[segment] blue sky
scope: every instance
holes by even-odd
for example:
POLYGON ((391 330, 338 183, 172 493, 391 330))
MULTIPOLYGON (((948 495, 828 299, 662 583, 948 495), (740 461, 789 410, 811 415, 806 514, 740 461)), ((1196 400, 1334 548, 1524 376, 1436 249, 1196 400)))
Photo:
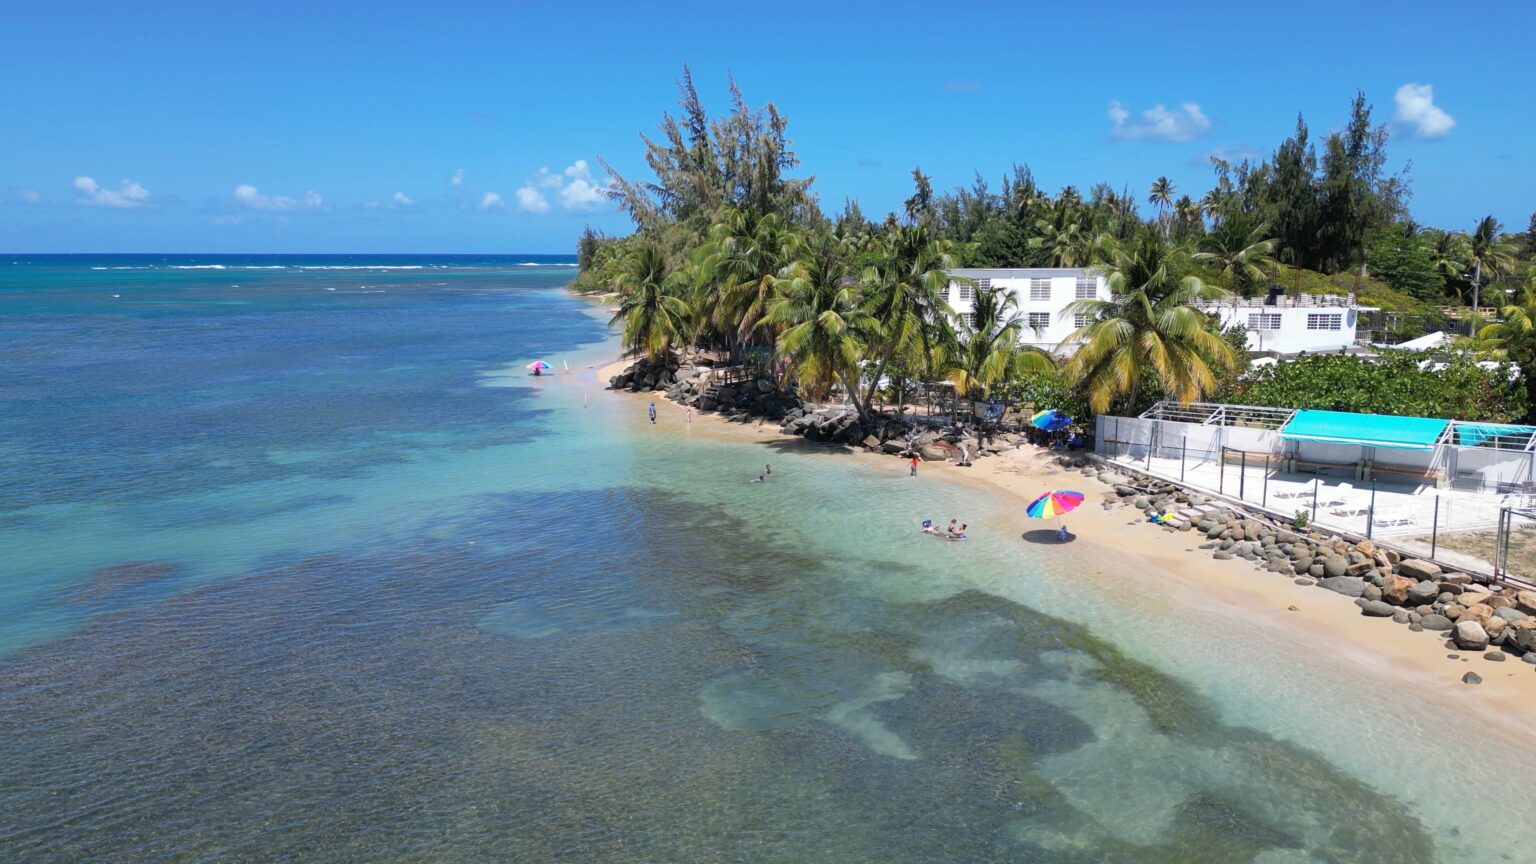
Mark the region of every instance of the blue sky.
POLYGON ((1486 212, 1522 231, 1536 203, 1536 115, 1527 109, 1536 10, 1521 4, 1480 3, 1476 14, 1428 3, 1181 4, 965 4, 876 3, 676 4, 650 11, 641 4, 379 3, 16 4, 0 33, 0 251, 565 252, 584 225, 625 233, 629 223, 601 199, 601 156, 627 175, 644 174, 640 140, 675 102, 675 78, 686 61, 710 109, 726 108, 725 77, 733 73, 752 104, 773 100, 789 117, 791 138, 828 211, 854 196, 872 216, 900 206, 918 164, 944 189, 1026 162, 1048 189, 1106 181, 1143 194, 1159 173, 1196 198, 1211 185, 1208 154, 1268 155, 1302 112, 1319 135, 1343 122, 1353 91, 1363 88, 1381 120, 1393 119, 1393 168, 1412 162, 1413 214, 1423 223, 1469 229, 1486 212))

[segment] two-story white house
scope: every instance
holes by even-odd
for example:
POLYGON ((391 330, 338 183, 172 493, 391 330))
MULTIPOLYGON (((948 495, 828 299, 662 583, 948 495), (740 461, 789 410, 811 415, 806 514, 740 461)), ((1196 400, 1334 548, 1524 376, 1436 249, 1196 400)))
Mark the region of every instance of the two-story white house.
POLYGON ((1081 299, 1109 299, 1109 294, 1103 278, 1090 275, 1084 268, 1043 268, 993 269, 968 268, 953 270, 950 274, 974 281, 976 286, 953 281, 948 287, 947 302, 956 313, 972 321, 974 295, 977 288, 1012 291, 1026 324, 1021 343, 1054 352, 1060 344, 1085 323, 1087 319, 1064 312, 1073 301, 1081 299))
MULTIPOLYGON (((1027 325, 1020 342, 1052 352, 1070 352, 1074 346, 1061 344, 1088 322, 1084 316, 1067 311, 1070 304, 1079 299, 1111 299, 1104 277, 1091 275, 1085 268, 967 268, 951 271, 952 275, 972 280, 975 285, 951 281, 945 298, 953 311, 972 321, 974 296, 978 289, 1001 289, 1012 293, 1027 325)), ((1199 305, 1206 311, 1219 317, 1224 328, 1238 323, 1247 329, 1248 349, 1253 352, 1292 354, 1340 350, 1355 343, 1358 313, 1372 308, 1358 306, 1351 297, 1339 295, 1302 295, 1298 297, 1239 298, 1199 305)))

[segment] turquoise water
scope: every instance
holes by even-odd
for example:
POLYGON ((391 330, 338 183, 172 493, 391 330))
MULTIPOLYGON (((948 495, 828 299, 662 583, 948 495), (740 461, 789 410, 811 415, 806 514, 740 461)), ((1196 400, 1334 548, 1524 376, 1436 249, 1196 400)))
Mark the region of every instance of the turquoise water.
MULTIPOLYGON (((1517 800, 1448 789, 1438 752, 1450 737, 1477 753, 1477 731, 1418 707, 1410 695, 1344 678, 1321 652, 1297 657, 1242 622, 1160 610, 1085 585, 1114 575, 1070 548, 1019 543, 1015 517, 979 491, 788 443, 765 447, 651 428, 641 400, 601 392, 589 367, 611 354, 600 311, 559 291, 569 260, 493 259, 67 259, 0 266, 1 441, 0 496, 0 861, 867 861, 1232 862, 1517 860, 1532 836, 1517 800), (946 545, 912 531, 918 519, 954 515, 975 525, 973 543, 946 545), (521 368, 537 357, 571 373, 534 381, 521 368), (766 460, 776 469, 769 484, 746 483, 766 460)), ((1511 771, 1530 757, 1501 750, 1511 771)))

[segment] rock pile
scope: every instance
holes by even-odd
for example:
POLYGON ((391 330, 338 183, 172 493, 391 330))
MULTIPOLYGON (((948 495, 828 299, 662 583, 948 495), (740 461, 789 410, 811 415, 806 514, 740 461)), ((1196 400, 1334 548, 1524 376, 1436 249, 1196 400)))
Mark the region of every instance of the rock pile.
POLYGON ((1431 560, 1407 557, 1366 540, 1353 541, 1313 529, 1298 529, 1210 501, 1173 483, 1137 478, 1109 467, 1094 465, 1087 456, 1066 456, 1059 462, 1114 487, 1104 507, 1129 507, 1159 518, 1164 530, 1198 532, 1205 540, 1198 546, 1219 560, 1239 559, 1252 562, 1258 571, 1272 573, 1353 598, 1364 616, 1385 618, 1414 630, 1448 635, 1455 647, 1465 652, 1486 652, 1486 659, 1503 660, 1505 654, 1529 655, 1528 662, 1536 663, 1536 592, 1491 583, 1485 576, 1452 571, 1431 560))
POLYGON ((800 408, 800 400, 767 378, 756 378, 725 385, 714 383, 713 368, 701 359, 688 366, 681 358, 655 362, 642 358, 608 381, 610 389, 643 392, 661 391, 669 399, 705 412, 718 412, 725 416, 762 416, 777 420, 800 408))
POLYGON ((723 416, 758 416, 781 421, 781 431, 812 440, 845 445, 902 457, 918 456, 925 461, 978 459, 1018 447, 1022 438, 1011 432, 988 437, 984 445, 974 435, 953 430, 939 430, 919 425, 915 419, 882 415, 862 420, 849 406, 812 407, 768 378, 755 378, 726 385, 718 383, 707 358, 674 358, 654 363, 642 358, 608 381, 610 389, 644 393, 662 392, 668 399, 704 412, 718 412, 723 416))

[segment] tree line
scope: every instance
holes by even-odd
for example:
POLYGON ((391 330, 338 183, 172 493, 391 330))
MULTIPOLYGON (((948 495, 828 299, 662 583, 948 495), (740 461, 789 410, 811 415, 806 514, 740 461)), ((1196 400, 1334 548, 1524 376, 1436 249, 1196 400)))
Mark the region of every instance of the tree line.
MULTIPOLYGON (((1102 184, 1047 194, 1025 166, 1012 167, 995 190, 978 175, 972 186, 938 194, 920 168, 901 210, 871 221, 851 199, 833 217, 824 213, 809 177, 791 176, 800 164, 787 135, 787 118, 772 105, 751 107, 731 81, 729 111, 710 118, 685 67, 679 83, 679 111, 665 114, 656 135, 643 137, 651 179, 628 179, 608 165, 613 200, 636 224, 633 235, 609 238, 588 229, 579 240, 577 289, 616 291, 625 348, 654 357, 689 345, 715 349, 737 358, 771 357, 814 399, 839 391, 863 414, 885 399, 903 400, 909 382, 950 381, 962 395, 1023 394, 1044 390, 1077 395, 1084 409, 1135 411, 1155 398, 1198 399, 1231 390, 1246 366, 1241 333, 1225 333, 1198 306, 1234 294, 1252 296, 1278 283, 1289 291, 1385 285, 1423 302, 1473 302, 1473 294, 1504 300, 1536 286, 1535 234, 1510 235, 1490 216, 1468 233, 1422 228, 1408 217, 1409 177, 1386 173, 1388 133, 1361 94, 1351 102, 1349 122, 1316 145, 1303 118, 1269 158, 1235 164, 1213 158, 1215 185, 1196 200, 1160 176, 1148 188, 1144 218, 1137 195, 1102 184), (953 270, 963 267, 1091 267, 1111 284, 1111 300, 1079 300, 1065 311, 1087 321, 1070 339, 1082 345, 1065 359, 1018 344, 1026 326, 1015 299, 1006 292, 975 288, 974 315, 956 316, 946 301, 953 270)), ((1496 329, 1486 332, 1484 350, 1497 351, 1512 335, 1496 329)))

